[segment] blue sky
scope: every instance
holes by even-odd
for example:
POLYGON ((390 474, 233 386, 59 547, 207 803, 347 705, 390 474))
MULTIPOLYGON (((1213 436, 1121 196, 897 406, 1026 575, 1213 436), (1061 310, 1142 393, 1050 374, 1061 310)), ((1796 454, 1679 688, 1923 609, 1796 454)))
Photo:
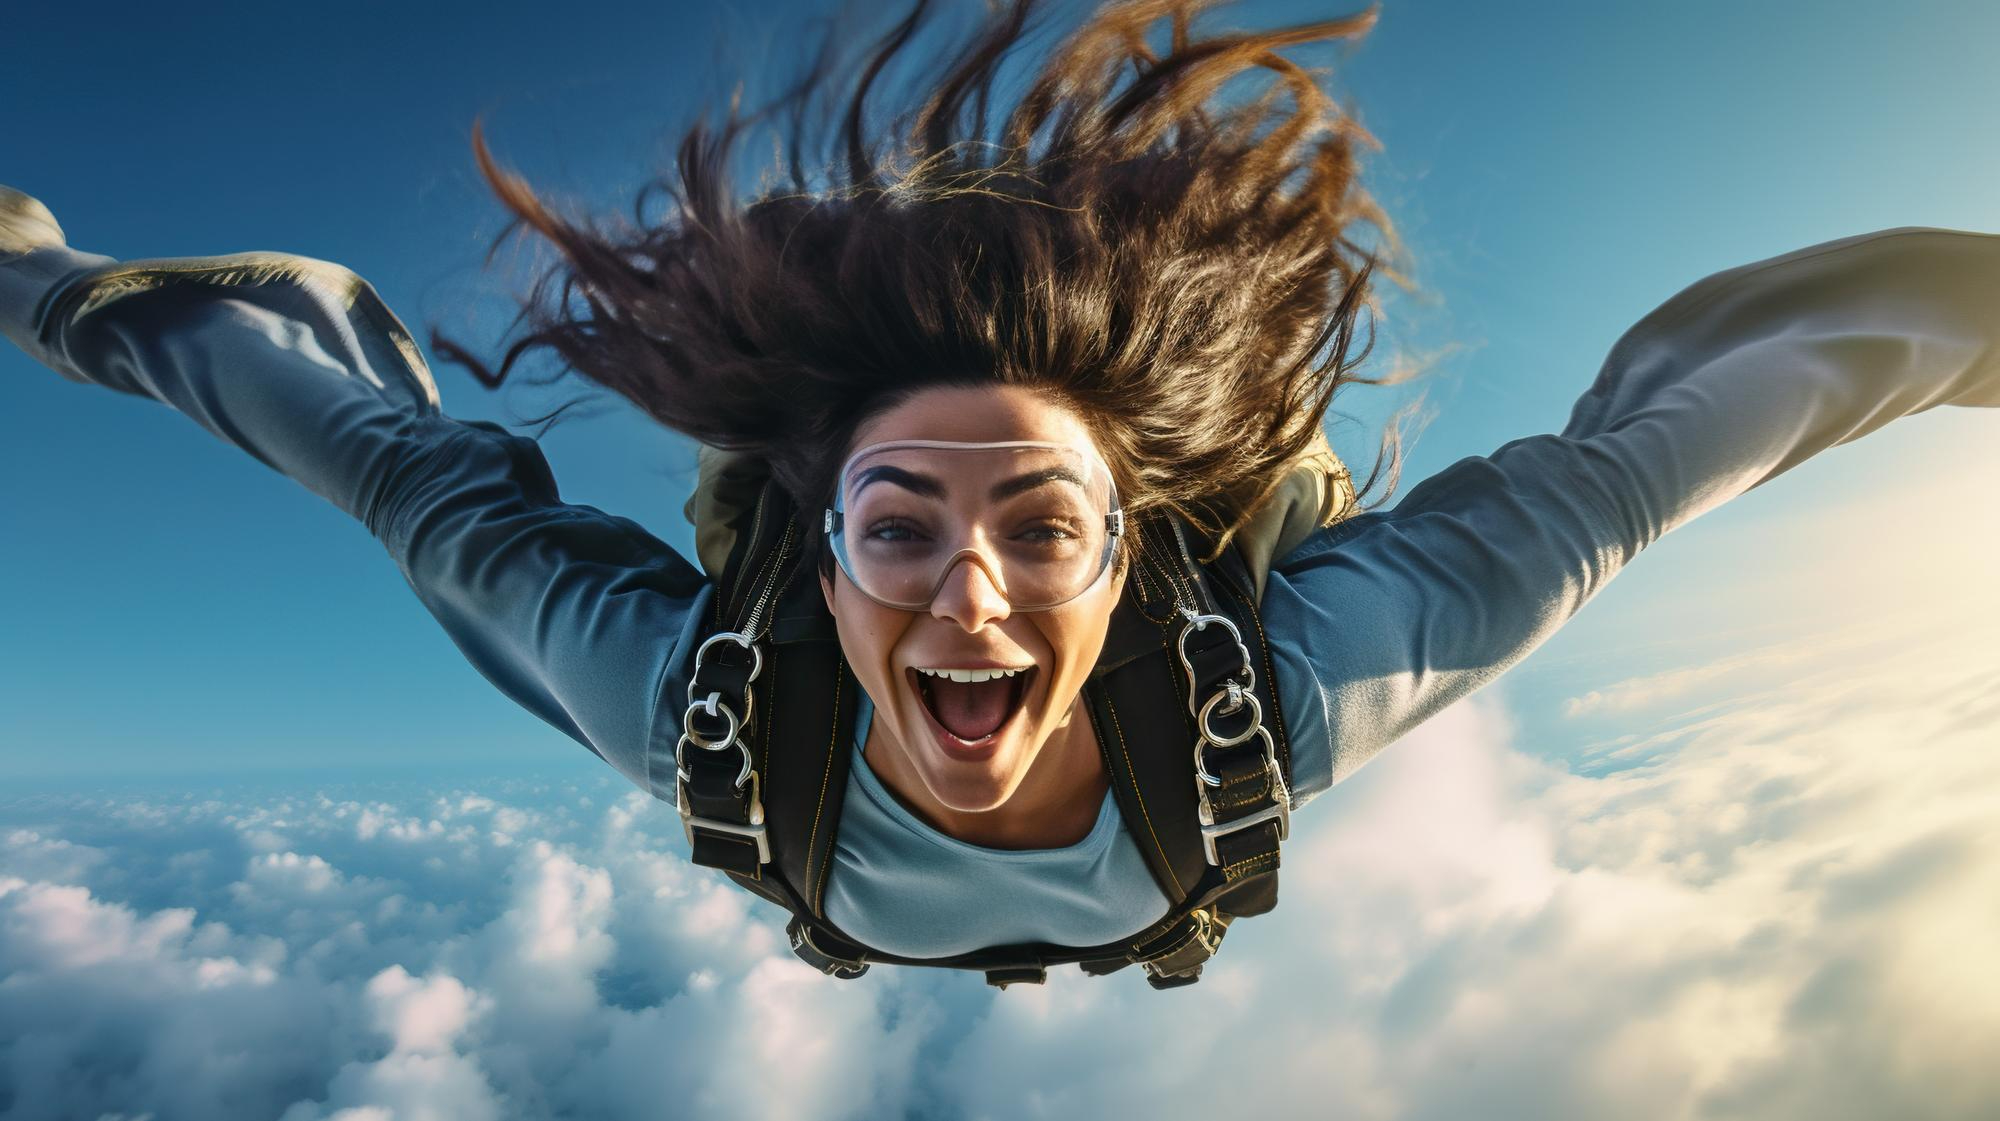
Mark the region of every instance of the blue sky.
MULTIPOLYGON (((993 994, 973 979, 873 973, 861 987, 801 978, 748 896, 687 865, 675 823, 572 742, 507 701, 465 664, 361 525, 160 405, 74 384, 0 347, 0 722, 0 977, 0 1082, 21 1096, 17 1108, 215 1117, 219 1101, 255 1101, 286 1118, 522 1115, 536 1095, 579 1116, 628 1115, 676 1084, 719 1095, 748 1070, 713 1041, 808 1027, 837 1042, 766 1106, 770 1116, 1073 1116, 1136 1109, 1171 1117, 1213 1111, 1200 1057, 1132 975, 993 994), (120 1093, 74 1076, 104 1055, 144 1055, 120 1093), (1174 1077, 1123 1078, 1117 1041, 1158 1048, 1174 1077), (276 1048, 288 1023, 314 1042, 237 1069, 218 1057, 276 1048)), ((1270 1044, 1256 1105, 1274 1116, 1565 1117, 1974 1117, 2000 1104, 2000 971, 1983 968, 2000 874, 2000 610, 1996 416, 1938 409, 1827 453, 1656 544, 1543 649, 1314 804, 1286 862, 1287 906, 1245 927, 1176 1009, 1270 1044)), ((1709 273, 1829 239, 1905 224, 2000 232, 1999 6, 1984 3, 1486 4, 1391 0, 1359 49, 1317 57, 1381 144, 1367 175, 1412 250, 1420 297, 1389 296, 1383 346, 1435 359, 1415 387, 1351 393, 1335 447, 1361 459, 1380 420, 1421 391, 1428 416, 1405 479, 1562 424, 1614 340, 1647 310, 1709 273)), ((341 262, 367 278, 407 323, 493 337, 511 305, 507 270, 479 271, 500 214, 471 168, 470 121, 540 188, 605 210, 626 208, 692 108, 799 37, 800 4, 729 7, 581 1, 548 5, 32 5, 4 16, 11 49, 0 79, 0 181, 43 199, 78 248, 128 259, 275 249, 341 262)), ((686 552, 690 447, 626 411, 559 424, 543 442, 566 497, 633 518, 686 552)), ((508 421, 544 408, 547 397, 488 394, 459 370, 434 362, 447 413, 508 421)), ((1227 7, 1217 22, 1262 25, 1339 11, 1273 1, 1227 7)))
MULTIPOLYGON (((1555 430, 1622 328, 1681 287, 1710 272, 1832 237, 1908 223, 2000 230, 2000 146, 1981 140, 2000 87, 1983 53, 2000 14, 1985 4, 1907 6, 1891 19, 1863 5, 1513 5, 1394 3, 1337 78, 1384 149, 1371 162, 1374 187, 1412 246, 1422 301, 1392 299, 1384 339, 1438 359, 1423 387, 1435 418, 1414 449, 1410 478, 1532 432, 1555 430)), ((717 91, 736 58, 751 72, 790 36, 800 9, 582 3, 551 24, 545 10, 444 4, 291 9, 278 21, 260 4, 37 6, 8 16, 26 50, 0 76, 0 178, 46 201, 77 247, 123 258, 277 249, 337 261, 362 273, 413 328, 434 320, 473 338, 496 334, 512 277, 478 270, 499 214, 473 172, 466 140, 473 115, 486 112, 495 145, 543 187, 602 208, 624 208, 686 110, 717 91)), ((62 382, 10 350, 0 354, 0 385, 16 428, 0 450, 11 530, 0 563, 1 770, 20 776, 367 764, 595 762, 490 691, 430 622, 377 545, 345 517, 161 407, 62 382)), ((675 546, 690 542, 679 511, 691 477, 687 445, 624 410, 558 426, 545 445, 567 497, 635 518, 675 546)), ((1895 463, 1890 445, 1922 442, 1915 422, 1855 456, 1846 449, 1777 486, 1796 505, 1895 463)), ((494 398, 456 368, 438 368, 446 410, 463 417, 531 415, 542 397, 494 398)), ((1406 395, 1356 390, 1334 438, 1351 457, 1369 451, 1369 426, 1406 395)), ((1246 24, 1302 17, 1320 10, 1266 2, 1230 10, 1246 24)))

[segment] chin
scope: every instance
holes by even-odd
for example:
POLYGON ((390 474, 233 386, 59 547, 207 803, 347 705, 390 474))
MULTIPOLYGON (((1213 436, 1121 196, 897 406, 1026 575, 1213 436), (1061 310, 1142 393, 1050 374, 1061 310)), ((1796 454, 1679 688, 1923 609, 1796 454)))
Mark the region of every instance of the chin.
POLYGON ((931 792, 941 805, 954 812, 970 814, 989 812, 1004 805, 1013 792, 1015 784, 1006 780, 987 783, 973 782, 961 782, 952 787, 932 787, 931 792))

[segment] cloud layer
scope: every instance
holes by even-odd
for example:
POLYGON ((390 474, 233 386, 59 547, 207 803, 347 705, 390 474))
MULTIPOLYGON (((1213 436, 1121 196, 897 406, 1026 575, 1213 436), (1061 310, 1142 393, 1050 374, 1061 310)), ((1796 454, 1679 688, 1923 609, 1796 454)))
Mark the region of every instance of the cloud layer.
POLYGON ((977 975, 879 967, 855 983, 826 980, 790 956, 776 911, 686 860, 676 818, 613 781, 452 789, 383 784, 364 795, 235 792, 128 798, 18 798, 0 809, 0 1116, 327 1119, 689 1116, 1023 1118, 1103 1115, 1406 1118, 1977 1118, 2000 1113, 2000 971, 1991 948, 2000 887, 2000 664, 1967 660, 1964 631, 1864 635, 1771 648, 1753 670, 1761 691, 1689 707, 1691 668, 1605 690, 1654 733, 1605 747, 1581 774, 1555 769, 1516 747, 1497 697, 1477 698, 1438 718, 1303 814, 1287 852, 1280 911, 1236 926, 1199 986, 1156 994, 1133 969, 1096 980, 1064 968, 1044 987, 989 990, 977 975))

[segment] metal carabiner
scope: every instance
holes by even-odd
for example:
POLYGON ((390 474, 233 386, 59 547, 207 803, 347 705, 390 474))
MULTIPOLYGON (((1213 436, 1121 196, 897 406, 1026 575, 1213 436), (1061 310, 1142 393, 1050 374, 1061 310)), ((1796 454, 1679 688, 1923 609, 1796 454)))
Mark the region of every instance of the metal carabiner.
MULTIPOLYGON (((1231 620, 1224 616, 1199 614, 1182 607, 1179 612, 1190 622, 1177 635, 1176 652, 1183 667, 1189 686, 1189 716, 1199 716, 1196 690, 1201 686, 1186 648, 1190 635, 1218 623, 1234 638, 1241 665, 1240 677, 1244 678, 1237 687, 1242 690, 1254 690, 1257 679, 1246 644, 1242 640, 1241 632, 1231 620)), ((1238 674, 1225 675, 1224 688, 1228 686, 1228 679, 1238 674)))
POLYGON ((746 679, 746 683, 757 679, 761 671, 763 664, 761 649, 749 636, 738 632, 726 631, 710 636, 698 649, 695 659, 696 675, 698 676, 700 668, 710 647, 721 641, 733 642, 746 649, 753 655, 753 663, 751 671, 746 679))

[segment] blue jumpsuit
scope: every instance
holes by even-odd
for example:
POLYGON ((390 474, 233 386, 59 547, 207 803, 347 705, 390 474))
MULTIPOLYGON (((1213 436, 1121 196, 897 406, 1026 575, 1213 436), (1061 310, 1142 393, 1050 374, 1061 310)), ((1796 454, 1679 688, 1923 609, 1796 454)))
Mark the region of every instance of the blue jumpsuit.
MULTIPOLYGON (((1451 465, 1411 489, 1395 506, 1324 529, 1274 565, 1262 605, 1294 756, 1295 804, 1304 804, 1434 713, 1490 681, 1547 639, 1636 554, 1671 529, 1831 447, 1938 404, 2000 406, 2000 235, 1906 226, 1827 242, 1711 275, 1676 294, 1621 336, 1560 434, 1532 435, 1451 465)), ((29 354, 67 379, 157 399, 348 512, 381 541, 419 598, 479 672, 512 699, 604 759, 639 788, 672 802, 677 722, 710 589, 702 573, 634 521, 562 500, 534 440, 445 415, 429 370, 407 331, 364 281, 338 265, 276 252, 129 262, 70 249, 34 201, 0 188, 0 329, 29 354)), ((1065 849, 987 850, 935 832, 892 799, 862 761, 863 715, 828 888, 829 918, 863 942, 893 953, 927 957, 1023 939, 1087 945, 1125 937, 1167 909, 1110 795, 1091 834, 1065 849)))

